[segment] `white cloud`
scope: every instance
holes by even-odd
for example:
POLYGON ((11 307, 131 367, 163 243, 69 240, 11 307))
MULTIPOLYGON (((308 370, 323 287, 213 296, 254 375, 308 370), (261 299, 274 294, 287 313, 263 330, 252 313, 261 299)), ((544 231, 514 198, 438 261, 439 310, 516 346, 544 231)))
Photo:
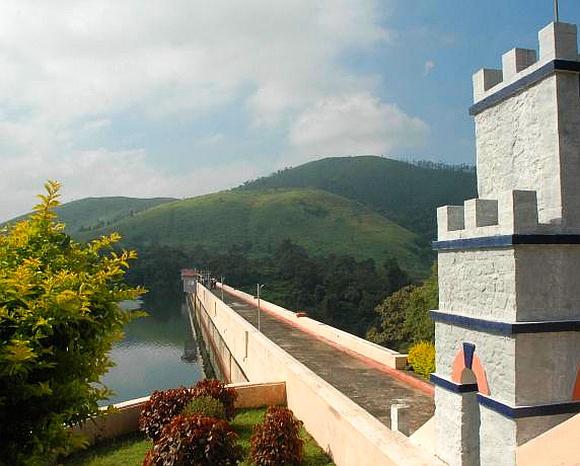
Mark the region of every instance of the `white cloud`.
MULTIPOLYGON (((210 166, 201 165, 176 173, 172 173, 152 165, 148 159, 146 150, 142 148, 115 151, 102 148, 83 150, 73 147, 70 131, 60 131, 56 125, 39 121, 29 121, 23 124, 0 121, 0 150, 2 165, 0 172, 0 191, 2 198, 0 205, 0 222, 29 211, 36 202, 34 195, 42 190, 43 183, 48 179, 56 179, 63 183, 63 201, 92 196, 109 196, 118 195, 144 197, 166 196, 173 197, 186 197, 226 188, 239 184, 248 179, 261 175, 254 166, 242 162, 210 166)), ((205 145, 219 143, 221 135, 215 134, 201 142, 205 145)), ((88 123, 89 130, 98 129, 108 124, 104 121, 88 123)))
POLYGON ((10 203, 0 202, 0 222, 30 210, 35 201, 34 194, 42 189, 42 185, 46 179, 56 179, 63 182, 63 202, 91 196, 112 196, 117 195, 143 197, 181 197, 202 194, 215 190, 228 188, 260 175, 254 166, 242 162, 233 164, 200 167, 180 173, 169 173, 154 167, 147 163, 147 159, 145 150, 109 151, 104 148, 86 151, 65 151, 40 157, 33 155, 11 159, 0 175, 2 190, 10 195, 10 203), (28 169, 35 166, 35 170, 28 169))
MULTIPOLYGON (((261 174, 240 161, 236 164, 187 168, 178 174, 168 173, 142 143, 125 143, 139 139, 115 129, 115 116, 126 112, 135 120, 155 124, 220 112, 228 105, 240 105, 245 112, 238 125, 249 124, 249 131, 278 131, 282 136, 290 131, 291 149, 328 154, 342 152, 386 152, 424 138, 427 129, 422 122, 408 116, 395 106, 382 103, 372 96, 379 82, 376 76, 359 74, 344 67, 341 59, 345 53, 354 53, 393 40, 393 32, 380 25, 379 17, 391 0, 248 0, 236 3, 230 0, 56 0, 47 3, 31 0, 3 0, 0 4, 0 197, 0 219, 27 210, 43 181, 50 177, 63 181, 68 198, 116 194, 147 196, 162 195, 184 196, 216 190, 261 174)), ((226 133, 212 127, 196 146, 205 160, 207 146, 225 142, 226 133)))
POLYGON ((323 156, 341 155, 380 154, 391 153, 396 150, 421 147, 425 142, 429 132, 429 128, 426 123, 417 118, 410 117, 394 104, 387 104, 367 93, 359 93, 323 99, 302 113, 291 130, 290 141, 300 154, 323 156))
MULTIPOLYGON (((375 0, 294 0, 249 0, 244 2, 192 0, 126 0, 59 0, 51 2, 38 2, 31 0, 3 0, 0 10, 0 64, 4 73, 0 88, 0 99, 5 104, 24 106, 65 121, 73 117, 110 112, 137 105, 156 115, 202 110, 228 101, 246 85, 255 86, 257 92, 250 98, 259 101, 265 91, 274 104, 265 105, 269 117, 275 105, 280 112, 306 98, 305 91, 340 87, 344 77, 334 59, 346 48, 364 47, 377 41, 389 40, 389 32, 377 25, 375 0)), ((262 118, 259 103, 256 107, 256 118, 262 118)))
POLYGON ((435 68, 436 64, 433 60, 429 60, 425 62, 424 67, 424 75, 426 76, 430 74, 433 70, 435 68))

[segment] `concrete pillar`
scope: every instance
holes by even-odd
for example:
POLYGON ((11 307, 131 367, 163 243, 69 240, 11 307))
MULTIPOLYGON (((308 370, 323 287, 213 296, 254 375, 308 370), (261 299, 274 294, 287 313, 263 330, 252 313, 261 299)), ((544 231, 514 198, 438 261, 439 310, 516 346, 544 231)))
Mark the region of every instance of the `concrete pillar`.
POLYGON ((437 373, 431 376, 435 384, 437 455, 450 465, 513 466, 516 462, 516 448, 580 411, 580 320, 580 66, 575 25, 556 23, 540 31, 540 58, 536 61, 535 51, 514 49, 503 56, 503 71, 483 70, 474 75, 475 104, 470 111, 475 118, 479 199, 467 200, 463 206, 446 206, 438 209, 438 258, 440 295, 439 310, 431 312, 436 324, 437 373))
POLYGON ((391 425, 390 427, 392 431, 399 432, 404 435, 409 436, 408 422, 408 418, 410 406, 405 403, 392 403, 390 409, 390 415, 391 425))

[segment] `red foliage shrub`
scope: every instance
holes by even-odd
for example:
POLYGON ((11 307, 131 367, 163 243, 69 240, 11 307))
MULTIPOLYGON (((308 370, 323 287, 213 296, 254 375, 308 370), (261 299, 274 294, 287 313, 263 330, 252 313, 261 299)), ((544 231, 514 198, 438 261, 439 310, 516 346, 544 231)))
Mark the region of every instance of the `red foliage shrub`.
POLYGON ((255 426, 251 441, 251 457, 253 462, 259 466, 270 466, 297 465, 301 463, 303 458, 303 441, 299 435, 302 422, 295 419, 291 410, 281 407, 269 407, 266 414, 264 422, 255 426))
POLYGON ((145 457, 144 466, 225 466, 236 465, 243 457, 241 448, 235 444, 236 434, 226 421, 208 417, 198 416, 184 416, 180 415, 173 418, 170 423, 165 426, 160 437, 145 457))
POLYGON ((234 416, 235 412, 234 403, 237 397, 237 394, 235 390, 231 388, 227 388, 222 381, 214 379, 205 379, 200 381, 193 387, 192 391, 195 398, 202 396, 207 396, 219 400, 224 406, 226 419, 231 420, 234 416))
POLYGON ((150 439, 155 441, 160 437, 163 427, 175 416, 181 413, 183 409, 194 397, 192 390, 184 387, 160 391, 154 391, 149 400, 144 406, 141 412, 139 420, 139 428, 150 439))

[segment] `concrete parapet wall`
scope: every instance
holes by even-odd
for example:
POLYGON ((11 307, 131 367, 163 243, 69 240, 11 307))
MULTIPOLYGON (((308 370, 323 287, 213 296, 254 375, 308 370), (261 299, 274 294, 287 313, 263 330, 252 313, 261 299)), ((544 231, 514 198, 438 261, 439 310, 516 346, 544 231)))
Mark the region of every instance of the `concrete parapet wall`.
POLYGON ((236 408, 258 408, 268 406, 287 406, 286 389, 285 382, 257 383, 248 382, 229 385, 237 390, 238 397, 235 404, 236 408))
POLYGON ((578 446, 578 439, 580 439, 580 414, 564 422, 521 446, 517 448, 516 455, 517 464, 523 466, 543 466, 580 465, 580 449, 578 446))
MULTIPOLYGON (((393 432, 366 411, 291 356, 265 336, 201 285, 197 287, 198 299, 205 309, 210 310, 208 314, 232 353, 248 377, 253 382, 267 382, 271 380, 285 380, 288 406, 304 424, 307 430, 338 466, 415 465, 441 464, 437 460, 414 445, 403 435, 393 432)), ((280 312, 290 312, 280 308, 280 312)))
MULTIPOLYGON (((84 434, 87 438, 90 444, 100 441, 118 437, 138 431, 138 422, 141 410, 150 397, 142 397, 113 405, 114 409, 112 413, 106 414, 106 408, 102 408, 103 416, 89 421, 74 429, 76 432, 84 434)), ((275 405, 286 405, 286 391, 284 382, 272 382, 268 383, 244 383, 227 385, 236 390, 238 397, 234 406, 239 409, 264 407, 275 405)))
POLYGON ((89 420, 83 424, 74 428, 73 431, 83 434, 91 445, 99 441, 111 439, 132 433, 138 431, 138 421, 140 413, 144 405, 149 399, 149 397, 142 397, 113 405, 115 411, 111 413, 106 413, 102 407, 103 415, 97 418, 89 420))
MULTIPOLYGON (((355 353, 387 367, 395 369, 402 369, 406 366, 407 360, 407 355, 399 353, 395 351, 373 343, 344 331, 338 329, 294 312, 288 310, 282 307, 261 299, 260 304, 261 309, 280 319, 284 320, 306 332, 312 335, 323 339, 344 351, 355 353)), ((225 285, 223 285, 224 291, 245 301, 250 304, 257 305, 257 300, 252 295, 225 285)))

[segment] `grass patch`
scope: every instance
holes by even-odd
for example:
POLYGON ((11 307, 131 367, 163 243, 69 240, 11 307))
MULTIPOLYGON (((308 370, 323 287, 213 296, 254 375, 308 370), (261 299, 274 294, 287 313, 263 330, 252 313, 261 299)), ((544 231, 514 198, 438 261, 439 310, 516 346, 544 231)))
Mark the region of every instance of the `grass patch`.
POLYGON ((117 466, 121 465, 132 466, 138 466, 142 465, 146 452, 151 448, 152 444, 149 440, 144 439, 142 435, 136 433, 116 439, 100 443, 86 450, 73 454, 61 463, 67 466, 117 466))
MULTIPOLYGON (((98 444, 84 451, 73 454, 60 464, 68 466, 138 466, 142 465, 145 454, 152 445, 150 441, 146 440, 139 433, 98 444)), ((238 443, 243 449, 246 457, 250 454, 250 441, 254 425, 262 422, 266 409, 246 409, 239 411, 230 424, 239 436, 238 443)), ((305 458, 303 464, 305 466, 330 466, 334 464, 308 433, 302 428, 301 435, 305 442, 304 447, 305 458)), ((240 464, 243 466, 250 466, 251 462, 247 460, 240 464)))
MULTIPOLYGON (((248 458, 250 450, 250 441, 253 431, 253 426, 262 422, 266 411, 265 409, 247 409, 239 412, 234 419, 231 424, 234 429, 239 435, 238 443, 244 450, 244 456, 248 458)), ((304 460, 302 464, 305 466, 329 466, 334 464, 310 435, 302 427, 301 432, 301 436, 304 441, 304 460)), ((247 460, 240 464, 243 466, 249 466, 252 464, 247 460)))

